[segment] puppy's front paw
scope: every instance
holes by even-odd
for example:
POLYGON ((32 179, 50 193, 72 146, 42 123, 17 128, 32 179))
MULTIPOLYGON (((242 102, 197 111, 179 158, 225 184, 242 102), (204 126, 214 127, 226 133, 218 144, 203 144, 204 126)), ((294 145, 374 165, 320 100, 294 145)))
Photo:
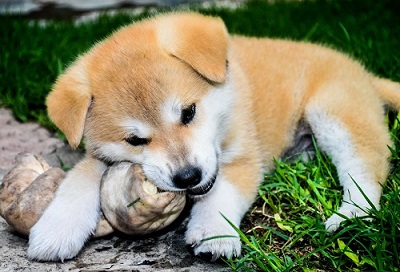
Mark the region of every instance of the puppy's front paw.
POLYGON ((333 215, 329 217, 325 223, 324 223, 326 231, 330 233, 332 233, 339 229, 341 222, 342 222, 347 219, 342 217, 337 214, 333 214, 333 215))
POLYGON ((225 257, 229 259, 233 257, 239 256, 241 251, 241 244, 239 236, 237 232, 231 227, 227 223, 222 225, 205 225, 193 226, 189 223, 187 232, 186 233, 186 244, 193 246, 193 251, 195 255, 211 254, 211 260, 214 261, 221 257, 225 257))
POLYGON ((53 200, 38 221, 30 231, 30 237, 28 251, 28 257, 35 260, 52 261, 70 259, 77 255, 82 248, 85 242, 96 228, 100 213, 100 180, 106 168, 105 164, 94 159, 88 158, 79 163, 70 171, 59 187, 53 200))
MULTIPOLYGON (((59 194, 53 201, 30 231, 28 252, 27 254, 30 259, 46 261, 53 261, 69 259, 75 257, 82 248, 85 242, 96 228, 99 215, 99 207, 97 198, 93 197, 88 202, 84 201, 78 201, 74 198, 70 198, 70 194, 59 194)), ((87 195, 92 196, 88 193, 87 195)))
POLYGON ((27 253, 29 259, 45 261, 55 261, 59 260, 63 261, 72 258, 78 254, 90 234, 91 230, 86 230, 80 226, 66 221, 65 219, 56 217, 44 216, 38 221, 30 231, 28 252, 27 253))

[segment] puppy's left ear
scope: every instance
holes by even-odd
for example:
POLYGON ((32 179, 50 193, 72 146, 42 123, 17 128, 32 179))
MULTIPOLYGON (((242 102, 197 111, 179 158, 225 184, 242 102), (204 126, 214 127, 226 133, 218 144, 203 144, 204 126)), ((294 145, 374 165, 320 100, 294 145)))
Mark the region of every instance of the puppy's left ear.
POLYGON ((91 101, 92 96, 89 83, 86 72, 85 57, 82 57, 76 61, 61 75, 60 75, 46 99, 46 103, 49 117, 55 124, 65 135, 68 141, 73 148, 76 148, 80 143, 83 136, 86 117, 91 101))
POLYGON ((156 23, 158 40, 161 46, 170 54, 178 58, 188 64, 199 73, 206 78, 217 83, 221 83, 225 81, 227 70, 226 66, 228 42, 228 34, 225 25, 221 19, 193 13, 175 13, 158 17, 156 23))

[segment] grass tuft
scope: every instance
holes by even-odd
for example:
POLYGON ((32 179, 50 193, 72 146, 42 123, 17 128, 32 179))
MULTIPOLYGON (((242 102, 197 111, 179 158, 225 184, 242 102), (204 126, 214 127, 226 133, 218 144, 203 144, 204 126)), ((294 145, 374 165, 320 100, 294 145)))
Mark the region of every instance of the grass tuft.
MULTIPOLYGON (((244 242, 244 255, 241 259, 227 261, 237 271, 247 271, 245 267, 251 266, 254 271, 393 271, 400 271, 400 261, 398 257, 400 246, 400 175, 395 168, 388 179, 383 191, 381 202, 381 209, 372 208, 366 217, 350 219, 344 222, 338 231, 330 235, 325 231, 323 223, 338 207, 341 201, 341 192, 335 170, 329 158, 317 151, 316 159, 307 163, 299 161, 294 163, 276 161, 276 171, 265 176, 265 180, 259 191, 259 198, 253 209, 245 220, 244 225, 246 226, 244 242), (279 214, 279 221, 276 220, 275 214, 279 214), (254 245, 249 245, 249 241, 254 241, 254 245), (276 260, 271 264, 270 259, 276 260)), ((392 130, 392 135, 399 135, 399 126, 392 130)), ((395 145, 399 144, 398 140, 394 139, 395 145)))

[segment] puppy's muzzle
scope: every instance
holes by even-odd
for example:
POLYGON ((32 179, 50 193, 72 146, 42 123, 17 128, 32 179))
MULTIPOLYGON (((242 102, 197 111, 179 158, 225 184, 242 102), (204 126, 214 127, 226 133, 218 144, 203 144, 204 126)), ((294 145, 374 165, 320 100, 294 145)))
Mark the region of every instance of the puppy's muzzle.
POLYGON ((202 172, 200 168, 191 166, 188 166, 177 171, 175 175, 173 176, 172 180, 176 187, 180 189, 186 189, 187 193, 192 196, 198 196, 203 195, 209 192, 212 188, 215 182, 216 178, 216 174, 209 180, 205 184, 199 185, 202 180, 202 172))

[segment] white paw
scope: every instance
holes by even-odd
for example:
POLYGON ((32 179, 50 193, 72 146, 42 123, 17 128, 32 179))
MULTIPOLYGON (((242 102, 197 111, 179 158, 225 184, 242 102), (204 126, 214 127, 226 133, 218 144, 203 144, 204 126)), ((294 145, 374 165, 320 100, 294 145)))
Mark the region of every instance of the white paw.
POLYGON ((221 224, 213 225, 208 221, 206 225, 192 226, 189 221, 188 229, 186 233, 186 243, 192 246, 195 255, 208 254, 212 254, 212 261, 214 261, 221 257, 225 257, 229 259, 233 257, 239 256, 241 252, 241 244, 240 239, 238 234, 230 225, 226 224, 221 224))
POLYGON ((86 158, 79 163, 72 170, 68 172, 67 177, 63 180, 56 193, 55 197, 38 221, 30 231, 28 253, 28 258, 37 260, 50 261, 63 260, 72 258, 76 256, 82 248, 85 242, 96 228, 100 212, 100 180, 107 166, 101 162, 90 158, 86 158))
POLYGON ((248 209, 251 203, 250 198, 244 198, 239 190, 229 182, 222 177, 218 178, 213 189, 205 196, 197 200, 192 209, 191 217, 187 226, 186 239, 186 243, 192 246, 195 255, 205 255, 208 257, 211 253, 213 261, 221 257, 229 258, 240 256, 241 250, 241 242, 238 233, 232 225, 238 227, 244 214, 248 209))
POLYGON ((340 223, 347 219, 342 217, 337 214, 333 214, 333 215, 329 217, 325 223, 324 223, 326 231, 330 233, 334 232, 339 229, 340 225, 340 223))
POLYGON ((352 218, 366 216, 366 212, 359 208, 354 206, 350 207, 342 208, 340 208, 337 213, 339 214, 334 214, 330 217, 329 217, 325 223, 325 227, 326 231, 331 233, 337 231, 339 228, 341 223, 347 219, 348 218, 352 218))
POLYGON ((32 259, 46 261, 53 261, 70 259, 76 256, 82 248, 85 242, 89 237, 96 224, 96 220, 94 220, 94 224, 87 219, 86 222, 81 222, 77 221, 60 211, 53 213, 48 209, 31 230, 29 238, 29 245, 27 254, 29 259, 32 259))
POLYGON ((100 209, 99 204, 98 189, 86 190, 86 194, 83 194, 79 191, 74 194, 69 189, 76 189, 76 187, 60 186, 58 193, 49 206, 38 221, 30 231, 28 253, 28 258, 37 260, 52 261, 69 259, 75 257, 79 252, 96 227, 100 209))

